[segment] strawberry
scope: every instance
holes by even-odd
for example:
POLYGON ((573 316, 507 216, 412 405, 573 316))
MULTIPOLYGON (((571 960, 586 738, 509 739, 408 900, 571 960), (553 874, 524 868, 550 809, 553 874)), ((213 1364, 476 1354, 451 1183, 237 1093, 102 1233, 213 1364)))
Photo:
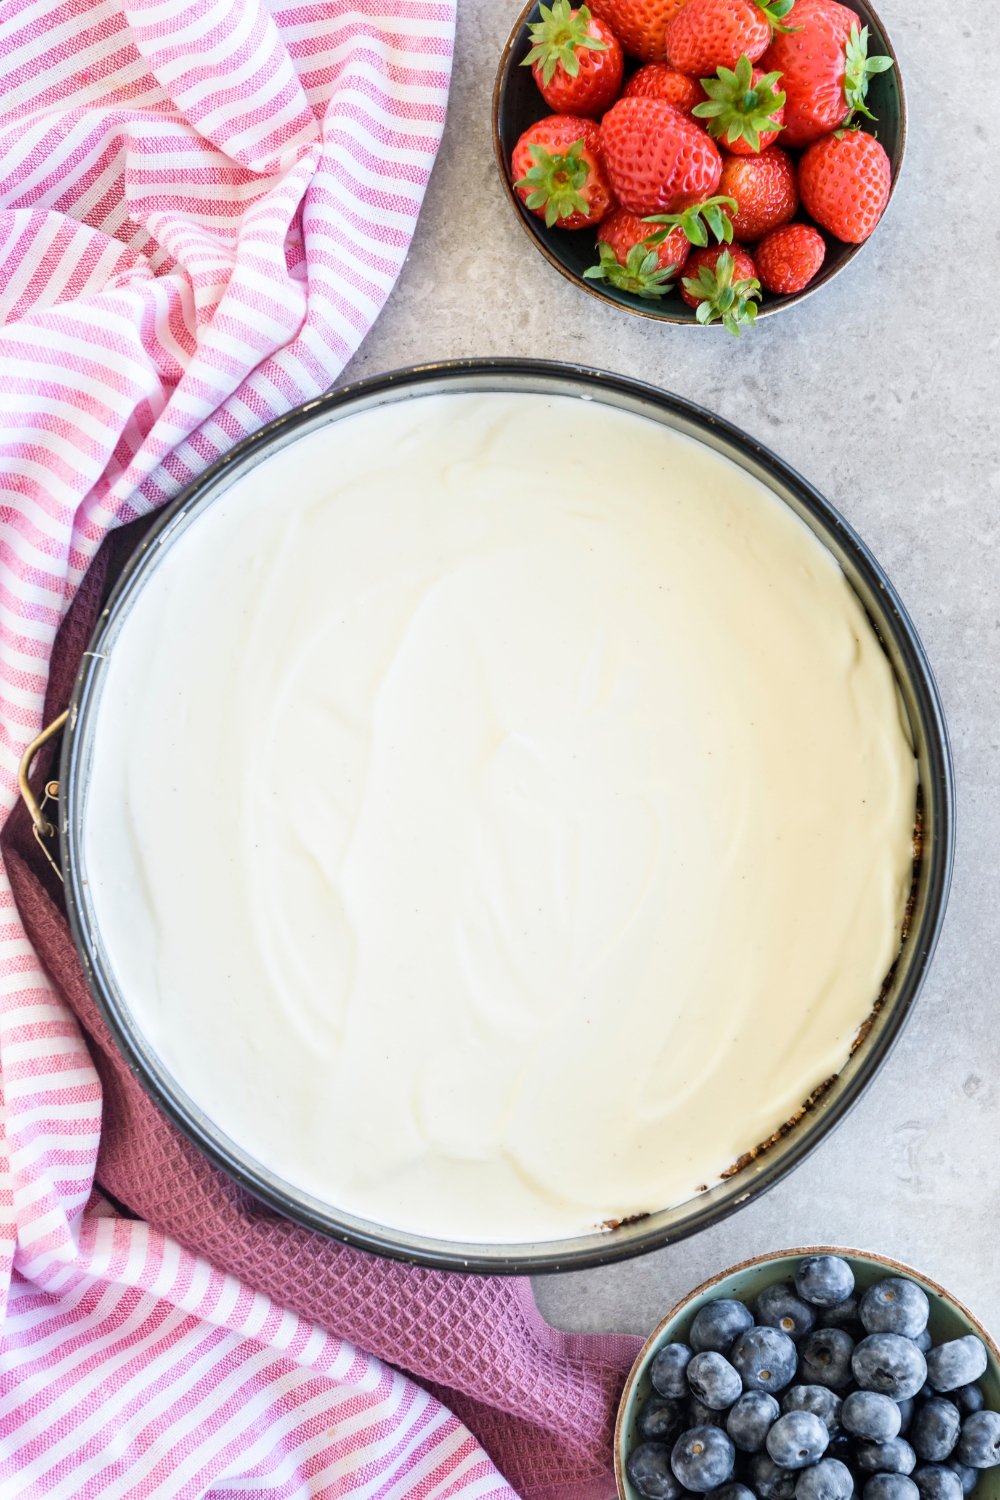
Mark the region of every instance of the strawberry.
POLYGON ((626 210, 619 207, 603 220, 597 232, 600 263, 584 271, 584 278, 606 280, 620 289, 648 299, 661 297, 672 289, 672 282, 686 261, 691 247, 688 237, 680 227, 657 230, 626 210))
POLYGON ((598 243, 606 243, 620 263, 624 263, 633 247, 640 243, 652 244, 657 250, 660 270, 673 265, 675 272, 681 269, 691 249, 691 242, 683 227, 678 225, 666 230, 660 229, 622 208, 618 208, 603 220, 597 232, 598 243))
POLYGON ((750 155, 765 149, 777 138, 784 116, 785 93, 776 91, 774 86, 780 76, 778 72, 765 73, 753 67, 748 57, 742 55, 734 71, 720 65, 716 79, 702 79, 702 86, 708 97, 706 102, 696 105, 692 112, 695 117, 705 120, 709 133, 734 154, 750 155))
POLYGON ((653 98, 633 97, 620 99, 605 115, 601 125, 601 145, 608 174, 617 201, 637 215, 676 211, 687 202, 713 193, 718 184, 723 164, 716 144, 698 124, 666 102, 653 98))
POLYGON ((686 114, 691 114, 695 106, 705 98, 704 90, 698 82, 672 69, 665 63, 654 62, 647 64, 638 70, 625 85, 622 97, 650 97, 662 99, 686 114))
POLYGON ((645 62, 665 60, 663 40, 665 27, 689 0, 593 0, 590 10, 612 28, 626 53, 645 62))
POLYGON ((764 288, 773 292, 787 294, 801 291, 816 275, 823 263, 826 247, 821 235, 812 226, 796 223, 778 228, 764 237, 756 248, 755 256, 759 278, 764 288))
POLYGON ((839 239, 848 243, 861 243, 871 234, 886 208, 891 188, 891 166, 884 148, 870 135, 860 130, 838 131, 815 142, 806 150, 800 162, 799 177, 803 203, 811 218, 839 239))
POLYGON ((748 253, 740 247, 733 249, 719 245, 705 249, 696 249, 690 256, 686 269, 694 274, 683 277, 681 285, 681 297, 690 306, 695 307, 698 322, 704 324, 720 321, 731 334, 740 337, 741 327, 752 325, 756 317, 756 300, 761 296, 754 262, 748 253))
POLYGON ((794 147, 804 146, 846 123, 857 110, 869 114, 864 102, 870 75, 892 67, 891 57, 867 57, 867 26, 859 33, 856 13, 834 0, 797 0, 794 17, 798 31, 777 34, 762 59, 762 68, 779 70, 786 95, 783 144, 794 147))
POLYGON ((624 61, 621 46, 611 29, 601 20, 593 17, 585 5, 576 10, 570 8, 569 0, 554 0, 552 7, 540 5, 541 20, 528 26, 533 46, 521 66, 531 66, 535 80, 546 102, 555 113, 595 117, 601 115, 619 94, 623 77, 624 61))
POLYGON ((511 172, 515 190, 528 209, 544 219, 547 226, 574 229, 595 225, 608 213, 614 201, 602 160, 599 127, 587 118, 552 114, 523 132, 512 153, 511 172))
POLYGON ((782 29, 781 21, 793 8, 794 0, 719 0, 689 0, 684 8, 667 26, 664 35, 665 59, 679 71, 698 78, 715 73, 720 66, 735 68, 741 56, 745 55, 754 63, 768 47, 774 29, 782 29))
POLYGON ((786 223, 794 216, 799 200, 795 167, 787 153, 779 147, 772 146, 755 157, 728 156, 725 161, 719 185, 721 194, 737 199, 738 210, 733 219, 733 231, 737 242, 754 243, 769 231, 786 223))

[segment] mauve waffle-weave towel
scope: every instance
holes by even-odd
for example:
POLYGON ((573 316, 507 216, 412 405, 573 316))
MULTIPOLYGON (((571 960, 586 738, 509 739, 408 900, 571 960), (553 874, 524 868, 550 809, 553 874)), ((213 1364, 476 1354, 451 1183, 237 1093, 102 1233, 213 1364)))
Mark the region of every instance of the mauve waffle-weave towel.
MULTIPOLYGON (((617 1398, 641 1341, 632 1337, 565 1336, 543 1323, 526 1279, 463 1276, 422 1269, 372 1257, 296 1226, 250 1196, 200 1154, 154 1105, 130 1071, 107 1031, 85 981, 71 938, 58 882, 33 841, 26 812, 19 806, 5 825, 2 842, 20 915, 39 956, 84 1030, 103 1088, 103 1122, 96 1182, 119 1204, 242 1281, 413 1376, 454 1411, 471 1430, 509 1481, 529 1500, 605 1500, 614 1493, 612 1435, 617 1398)), ((55 642, 44 722, 65 708, 84 649, 101 606, 107 571, 133 539, 126 533, 112 533, 94 561, 55 642)), ((51 773, 52 754, 42 755, 33 775, 39 784, 51 773)))

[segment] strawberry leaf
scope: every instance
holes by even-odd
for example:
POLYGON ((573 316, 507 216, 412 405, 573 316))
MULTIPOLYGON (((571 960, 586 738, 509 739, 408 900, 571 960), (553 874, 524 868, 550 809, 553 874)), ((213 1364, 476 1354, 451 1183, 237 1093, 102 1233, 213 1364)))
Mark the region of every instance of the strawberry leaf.
POLYGON ((550 154, 540 145, 529 142, 529 150, 535 165, 530 168, 524 177, 514 183, 514 187, 532 189, 525 201, 526 208, 535 211, 545 208, 545 224, 550 227, 577 211, 589 218, 592 207, 580 191, 590 175, 589 165, 579 157, 585 143, 582 137, 571 145, 565 154, 550 154))
POLYGON ((857 24, 853 22, 845 51, 845 98, 849 113, 843 123, 849 123, 858 112, 870 119, 876 119, 865 103, 870 77, 893 68, 893 58, 881 55, 869 58, 867 54, 868 40, 868 26, 859 30, 857 24))
POLYGON ((643 222, 660 224, 669 227, 680 226, 691 243, 704 248, 709 244, 708 229, 714 234, 717 242, 731 242, 733 235, 732 222, 727 212, 722 212, 724 208, 733 212, 738 210, 738 202, 731 197, 719 196, 694 205, 675 215, 655 215, 644 218, 643 222))
POLYGON ((721 210, 717 203, 709 201, 703 207, 702 213, 704 219, 718 243, 726 242, 731 243, 733 236, 733 229, 732 222, 728 215, 721 210))
POLYGON ((719 320, 733 336, 739 337, 742 327, 754 325, 756 317, 756 300, 761 294, 759 281, 755 277, 733 280, 735 262, 728 249, 718 257, 714 269, 705 265, 700 265, 697 278, 684 278, 683 285, 690 295, 700 299, 696 308, 696 320, 703 325, 719 320))
POLYGON ((760 135, 784 128, 773 117, 785 103, 786 95, 773 87, 782 75, 778 72, 767 73, 753 85, 753 67, 745 53, 740 58, 734 71, 720 65, 716 78, 705 78, 700 81, 708 99, 694 107, 693 116, 706 120, 709 133, 716 139, 724 138, 729 145, 743 138, 756 151, 760 151, 760 135))
POLYGON ((803 28, 781 24, 792 11, 794 4, 794 0, 757 0, 758 7, 764 14, 771 26, 772 34, 776 31, 789 33, 801 30, 803 28))
POLYGON ((587 6, 583 5, 574 14, 569 0, 554 0, 553 6, 540 5, 541 20, 529 25, 532 47, 521 66, 540 66, 543 88, 550 83, 557 66, 561 66, 569 77, 576 78, 579 73, 578 49, 607 50, 607 44, 587 33, 592 16, 587 6))
POLYGON ((671 277, 679 270, 676 264, 658 268, 658 255, 655 248, 650 248, 655 236, 632 247, 624 266, 619 262, 610 246, 603 241, 598 245, 600 260, 598 265, 587 268, 583 274, 586 279, 605 280, 618 289, 648 299, 660 298, 672 290, 671 277))

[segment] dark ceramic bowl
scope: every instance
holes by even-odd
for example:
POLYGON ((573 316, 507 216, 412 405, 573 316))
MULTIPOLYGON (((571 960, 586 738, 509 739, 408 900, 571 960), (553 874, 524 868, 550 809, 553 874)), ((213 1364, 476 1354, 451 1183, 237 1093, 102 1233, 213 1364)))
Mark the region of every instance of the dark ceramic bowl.
MULTIPOLYGON (((536 247, 556 269, 588 294, 636 314, 670 323, 696 323, 695 312, 674 292, 659 300, 649 300, 619 290, 605 282, 583 279, 584 270, 598 263, 595 229, 572 231, 546 227, 543 220, 524 208, 512 186, 511 156, 518 139, 528 127, 551 113, 536 85, 530 69, 520 66, 530 49, 529 23, 539 20, 538 0, 531 0, 517 20, 501 55, 493 96, 493 138, 497 165, 509 203, 536 247)), ((870 125, 888 154, 892 169, 890 200, 900 173, 906 135, 906 104, 898 62, 884 26, 866 0, 844 0, 869 30, 869 55, 891 55, 895 65, 891 70, 871 77, 867 102, 878 123, 870 125)), ((763 291, 758 313, 762 317, 791 306, 821 289, 865 247, 846 244, 820 229, 828 249, 821 271, 803 291, 788 296, 763 291)), ((813 223, 801 207, 795 220, 813 223)), ((627 74, 641 65, 631 60, 626 63, 627 74)))
MULTIPOLYGON (((935 1344, 972 1334, 982 1339, 987 1351, 987 1370, 979 1380, 988 1408, 1000 1411, 1000 1351, 989 1333, 965 1306, 935 1282, 906 1265, 875 1253, 829 1246, 817 1246, 777 1252, 742 1263, 702 1284, 679 1302, 650 1335, 634 1363, 620 1401, 615 1434, 615 1470, 620 1500, 643 1500, 626 1476, 625 1467, 629 1455, 640 1440, 637 1428, 638 1410, 652 1389, 648 1368, 658 1351, 668 1343, 686 1340, 695 1315, 705 1303, 720 1298, 734 1298, 750 1307, 765 1288, 791 1280, 803 1258, 818 1254, 836 1254, 847 1260, 853 1271, 859 1292, 887 1276, 903 1276, 916 1282, 926 1292, 930 1305, 928 1329, 935 1344)), ((974 1492, 975 1500, 1000 1500, 1000 1467, 982 1470, 974 1492)))

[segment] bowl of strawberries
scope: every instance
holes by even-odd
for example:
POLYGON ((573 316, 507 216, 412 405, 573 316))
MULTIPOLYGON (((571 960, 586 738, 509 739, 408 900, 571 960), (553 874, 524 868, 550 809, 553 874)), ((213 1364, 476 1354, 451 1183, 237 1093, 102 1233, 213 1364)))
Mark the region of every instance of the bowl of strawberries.
POLYGON ((901 165, 906 133, 905 97, 888 34, 866 0, 593 0, 574 8, 570 0, 531 0, 518 18, 502 55, 494 92, 494 145, 501 181, 525 231, 552 265, 582 289, 631 312, 668 322, 719 325, 735 336, 756 321, 819 290, 862 249, 888 207, 901 165))

